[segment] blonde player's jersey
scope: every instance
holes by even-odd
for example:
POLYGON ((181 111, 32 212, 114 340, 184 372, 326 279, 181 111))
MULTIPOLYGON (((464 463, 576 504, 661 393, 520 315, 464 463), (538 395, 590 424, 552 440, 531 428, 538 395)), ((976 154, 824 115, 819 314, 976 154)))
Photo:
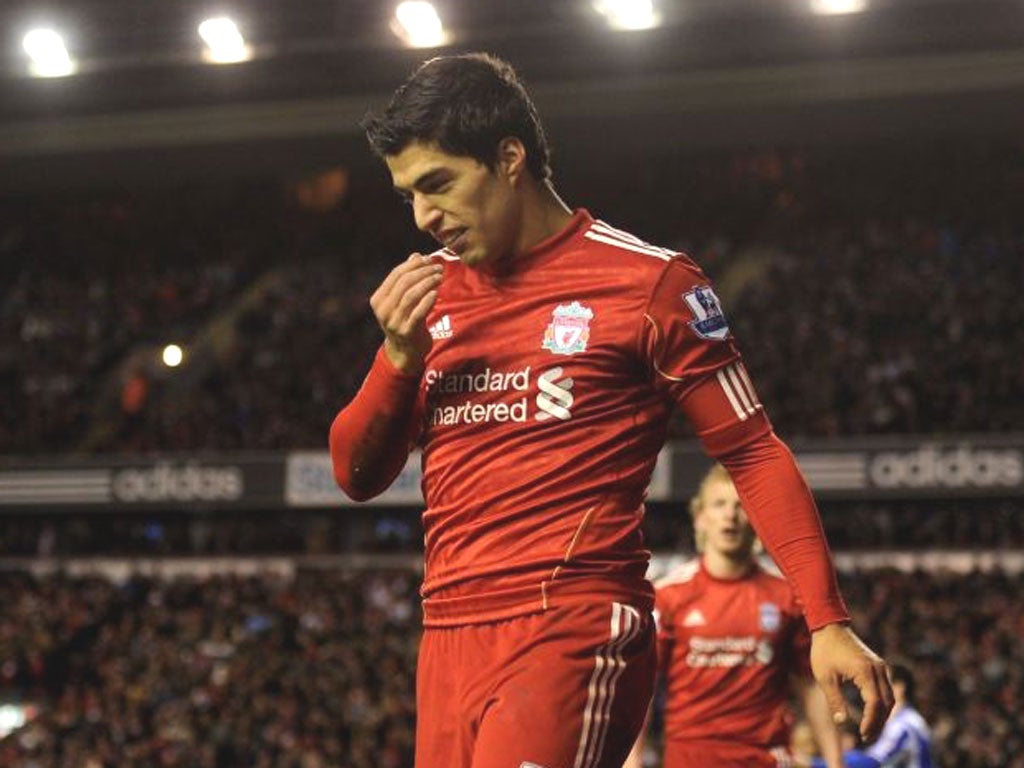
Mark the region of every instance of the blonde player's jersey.
POLYGON ((792 675, 809 675, 809 634, 793 592, 785 580, 757 564, 743 579, 723 580, 710 575, 699 558, 683 564, 657 584, 656 601, 659 666, 666 680, 665 739, 682 741, 723 740, 767 749, 788 744, 789 714, 786 704, 792 675))

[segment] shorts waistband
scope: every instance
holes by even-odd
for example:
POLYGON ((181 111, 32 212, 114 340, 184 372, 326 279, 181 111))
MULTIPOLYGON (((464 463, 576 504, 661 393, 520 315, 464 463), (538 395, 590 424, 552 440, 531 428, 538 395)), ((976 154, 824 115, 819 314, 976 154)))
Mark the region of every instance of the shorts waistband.
POLYGON ((634 607, 643 612, 649 612, 653 609, 654 599, 653 589, 647 581, 625 583, 620 580, 590 577, 552 581, 546 580, 530 585, 499 589, 484 589, 479 593, 454 597, 428 597, 423 600, 423 625, 428 628, 439 628, 492 622, 541 612, 557 607, 584 602, 620 602, 634 607))

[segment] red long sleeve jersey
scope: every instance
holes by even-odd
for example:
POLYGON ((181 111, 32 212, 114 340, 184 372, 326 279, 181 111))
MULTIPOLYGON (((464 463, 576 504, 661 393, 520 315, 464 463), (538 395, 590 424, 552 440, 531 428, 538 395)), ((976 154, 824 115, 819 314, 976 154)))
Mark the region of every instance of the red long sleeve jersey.
POLYGON ((665 731, 666 740, 693 741, 722 739, 765 749, 788 744, 790 716, 787 706, 791 675, 810 675, 809 660, 810 636, 793 592, 785 580, 758 566, 740 580, 720 580, 709 574, 698 559, 682 565, 658 584, 656 597, 659 667, 666 680, 665 731))
MULTIPOLYGON (((427 320, 433 341, 422 377, 402 377, 381 351, 357 399, 339 414, 332 428, 331 445, 336 477, 344 489, 359 472, 366 488, 366 473, 353 457, 377 413, 402 411, 401 404, 415 397, 404 446, 397 440, 386 467, 373 467, 370 487, 382 491, 401 470, 413 441, 422 444, 425 543, 424 620, 428 627, 498 620, 577 600, 616 599, 643 607, 652 605, 652 589, 644 578, 648 556, 639 531, 645 493, 673 406, 682 408, 711 454, 720 455, 775 438, 729 334, 723 313, 707 278, 687 257, 649 245, 580 211, 565 230, 518 257, 507 275, 468 268, 446 250, 433 254, 445 267, 437 301, 427 320)), ((823 567, 813 546, 796 559, 814 566, 802 582, 825 596, 827 620, 844 618, 827 555, 823 567)), ((808 495, 812 532, 796 531, 795 548, 820 535, 820 525, 808 495)), ((788 484, 773 480, 762 487, 770 497, 788 484)), ((781 500, 767 499, 764 506, 781 506, 781 500)))

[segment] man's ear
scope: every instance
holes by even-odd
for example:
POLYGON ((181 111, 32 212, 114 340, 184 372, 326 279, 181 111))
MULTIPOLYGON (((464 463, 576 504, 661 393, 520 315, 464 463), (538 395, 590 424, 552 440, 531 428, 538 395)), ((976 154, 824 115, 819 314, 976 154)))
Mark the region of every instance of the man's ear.
POLYGON ((497 161, 497 170, 514 185, 523 175, 526 170, 526 150, 521 140, 512 135, 501 140, 498 146, 497 161))

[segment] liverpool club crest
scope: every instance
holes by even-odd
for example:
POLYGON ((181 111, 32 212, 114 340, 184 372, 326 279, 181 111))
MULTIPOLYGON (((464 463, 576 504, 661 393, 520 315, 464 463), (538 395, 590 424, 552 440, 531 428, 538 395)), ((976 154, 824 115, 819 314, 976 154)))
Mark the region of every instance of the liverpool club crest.
POLYGON ((557 306, 553 311, 552 321, 545 331, 542 348, 547 349, 556 354, 569 355, 585 351, 589 337, 589 323, 593 318, 594 312, 577 301, 573 301, 569 304, 557 306))

